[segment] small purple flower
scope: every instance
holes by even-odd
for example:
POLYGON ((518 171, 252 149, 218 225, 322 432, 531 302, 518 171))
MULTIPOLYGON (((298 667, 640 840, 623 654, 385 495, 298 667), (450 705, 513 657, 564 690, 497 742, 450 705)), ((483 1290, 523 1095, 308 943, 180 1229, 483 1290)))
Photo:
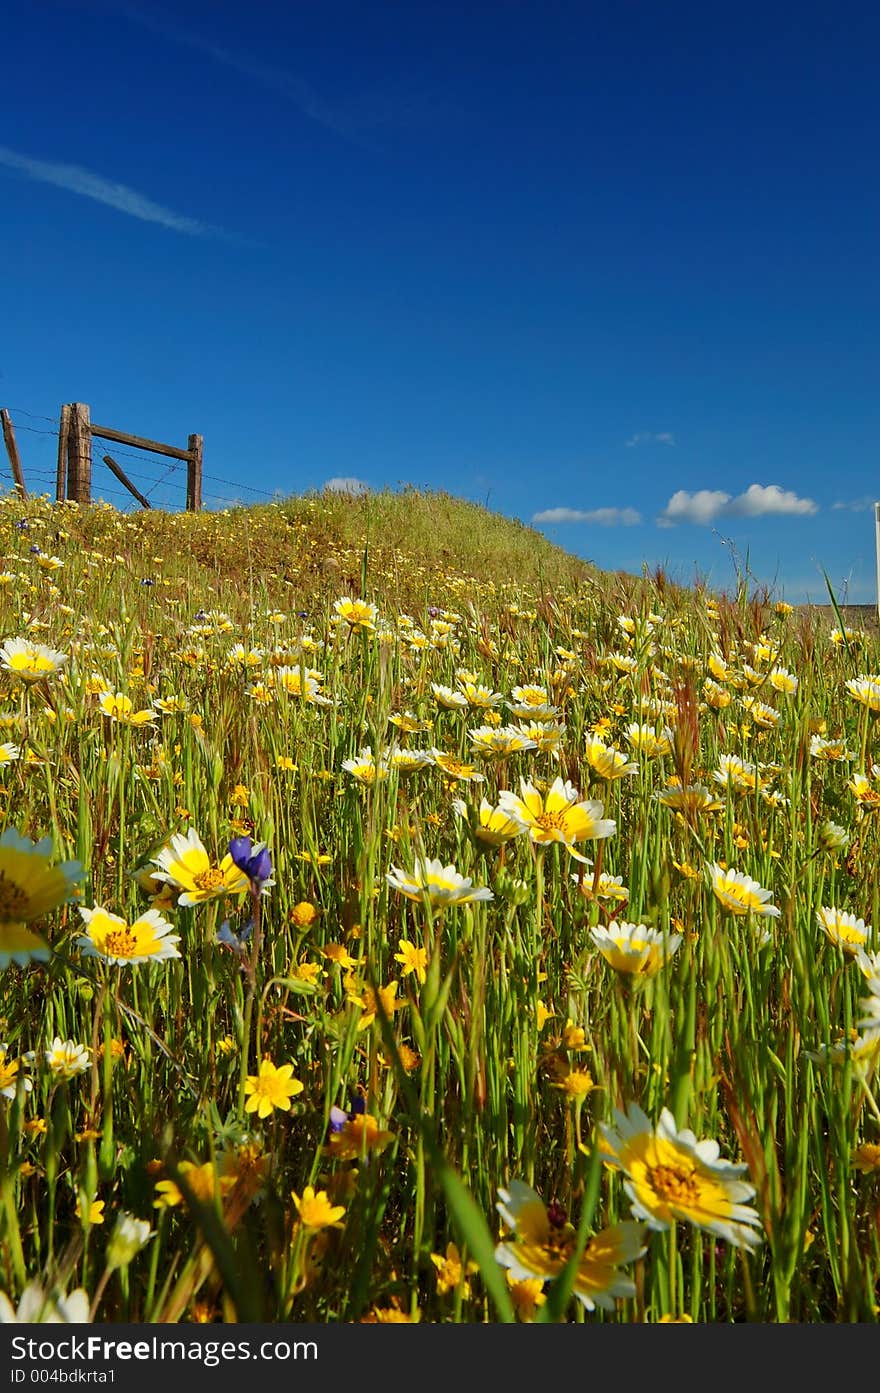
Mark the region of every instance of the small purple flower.
POLYGON ((366 1102, 365 1098, 358 1096, 353 1099, 352 1109, 347 1112, 335 1105, 331 1106, 330 1112, 329 1129, 331 1134, 340 1132, 347 1122, 352 1121, 358 1116, 364 1114, 366 1110, 366 1102))
POLYGON ((223 921, 214 939, 215 944, 228 947, 239 956, 245 955, 247 941, 253 932, 254 922, 252 918, 244 927, 237 931, 232 929, 228 920, 223 921))
POLYGON ((265 886, 271 883, 272 867, 271 854, 264 843, 254 844, 249 835, 231 839, 229 845, 229 853, 235 865, 247 876, 255 890, 259 891, 265 886))

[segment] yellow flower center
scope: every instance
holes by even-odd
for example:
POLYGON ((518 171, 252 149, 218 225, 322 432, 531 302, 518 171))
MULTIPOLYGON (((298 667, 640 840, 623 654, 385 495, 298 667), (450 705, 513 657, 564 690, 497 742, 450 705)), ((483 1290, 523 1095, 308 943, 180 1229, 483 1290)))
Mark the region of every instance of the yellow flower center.
POLYGON ((648 1169, 648 1176, 651 1187, 659 1197, 668 1203, 693 1208, 699 1205, 701 1190, 694 1171, 683 1166, 667 1165, 660 1165, 648 1169))
POLYGON ((104 940, 104 952, 109 956, 124 958, 130 958, 136 954, 138 947, 137 937, 129 926, 123 928, 110 930, 104 940))
POLYGON ((469 773, 471 767, 458 760, 451 757, 445 757, 441 766, 445 772, 454 775, 459 775, 463 773, 469 773))
POLYGON ((566 820, 566 809, 561 811, 551 812, 545 811, 535 817, 536 825, 546 831, 561 830, 565 830, 566 820))
POLYGON ((6 923, 13 922, 22 916, 27 906, 29 897, 24 889, 0 871, 0 922, 6 923))
POLYGON ((194 876, 194 883, 197 889, 205 891, 213 890, 219 888, 224 882, 224 873, 217 867, 212 867, 194 876))

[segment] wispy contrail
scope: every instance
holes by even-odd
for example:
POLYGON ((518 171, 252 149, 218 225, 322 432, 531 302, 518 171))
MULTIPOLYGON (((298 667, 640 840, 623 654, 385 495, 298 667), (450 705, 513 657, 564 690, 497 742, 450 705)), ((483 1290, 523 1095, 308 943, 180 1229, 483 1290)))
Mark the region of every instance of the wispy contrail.
POLYGON ((178 214, 124 184, 115 182, 78 165, 39 160, 0 146, 0 164, 21 173, 31 179, 58 187, 101 203, 140 220, 157 224, 182 234, 197 237, 224 236, 221 230, 201 221, 178 214))
MULTIPOLYGON (((372 149, 363 132, 364 114, 359 118, 327 102, 305 81, 296 75, 258 60, 241 51, 228 49, 201 35, 183 27, 174 19, 155 10, 149 12, 130 0, 122 0, 115 9, 130 20, 173 43, 192 49, 276 92, 290 101, 312 120, 357 145, 372 149)), ((380 123, 388 115, 386 110, 372 112, 372 117, 380 123)), ((366 122, 371 125, 370 113, 366 112, 366 122)))

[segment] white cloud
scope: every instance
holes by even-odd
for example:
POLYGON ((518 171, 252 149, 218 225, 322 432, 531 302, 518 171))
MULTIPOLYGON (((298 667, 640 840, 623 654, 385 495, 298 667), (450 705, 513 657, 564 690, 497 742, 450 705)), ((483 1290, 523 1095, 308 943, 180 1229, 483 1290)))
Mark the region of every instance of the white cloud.
POLYGON ((705 525, 721 514, 725 507, 731 500, 731 495, 722 491, 702 489, 692 494, 682 489, 673 494, 661 516, 666 523, 691 522, 705 525))
POLYGON ((0 164, 17 171, 36 181, 49 184, 109 206, 116 210, 143 221, 154 223, 186 235, 201 237, 223 235, 220 230, 200 221, 178 214, 125 185, 110 180, 79 165, 43 161, 20 154, 6 147, 0 146, 0 164))
POLYGON ((875 500, 867 495, 857 499, 848 501, 835 501, 832 506, 832 510, 847 510, 857 512, 871 510, 874 506, 875 500))
POLYGON ((608 507, 585 511, 562 507, 537 512, 531 520, 535 523, 590 523, 602 526, 634 526, 641 522, 641 515, 634 509, 608 507))
POLYGON ((812 515, 818 511, 818 505, 811 499, 801 498, 791 490, 784 490, 775 484, 764 486, 752 483, 745 492, 732 500, 728 510, 729 515, 756 517, 770 514, 801 515, 812 515))
POLYGON ((706 526, 717 518, 728 517, 755 517, 769 515, 784 515, 805 516, 815 514, 819 507, 812 499, 800 497, 791 490, 784 490, 778 484, 762 485, 755 483, 735 498, 725 491, 704 489, 691 493, 685 490, 679 490, 673 494, 657 521, 658 525, 667 527, 679 522, 688 522, 706 526))
POLYGON ((661 444, 674 447, 675 441, 673 434, 669 432, 636 432, 625 442, 627 447, 633 447, 645 444, 661 444))
POLYGON ((324 484, 323 488, 331 491, 355 495, 359 495, 369 492, 369 485, 355 477, 337 477, 329 478, 324 484))

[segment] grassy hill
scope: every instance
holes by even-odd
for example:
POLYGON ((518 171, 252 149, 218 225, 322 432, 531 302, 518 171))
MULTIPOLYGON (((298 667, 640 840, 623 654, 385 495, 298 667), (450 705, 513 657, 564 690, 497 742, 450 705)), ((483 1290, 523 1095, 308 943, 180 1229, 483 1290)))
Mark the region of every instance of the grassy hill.
MULTIPOLYGON (((241 507, 201 513, 146 511, 122 514, 103 502, 89 508, 6 495, 0 520, 7 564, 39 547, 46 558, 85 554, 85 577, 104 585, 111 574, 120 599, 136 606, 141 588, 159 585, 176 597, 235 604, 243 598, 285 608, 310 609, 349 592, 415 610, 469 598, 493 609, 504 593, 530 594, 537 600, 598 583, 603 573, 552 544, 539 531, 448 494, 408 490, 354 496, 328 491, 291 498, 277 504, 241 507)), ((633 587, 633 577, 622 574, 611 579, 624 596, 633 587)))

